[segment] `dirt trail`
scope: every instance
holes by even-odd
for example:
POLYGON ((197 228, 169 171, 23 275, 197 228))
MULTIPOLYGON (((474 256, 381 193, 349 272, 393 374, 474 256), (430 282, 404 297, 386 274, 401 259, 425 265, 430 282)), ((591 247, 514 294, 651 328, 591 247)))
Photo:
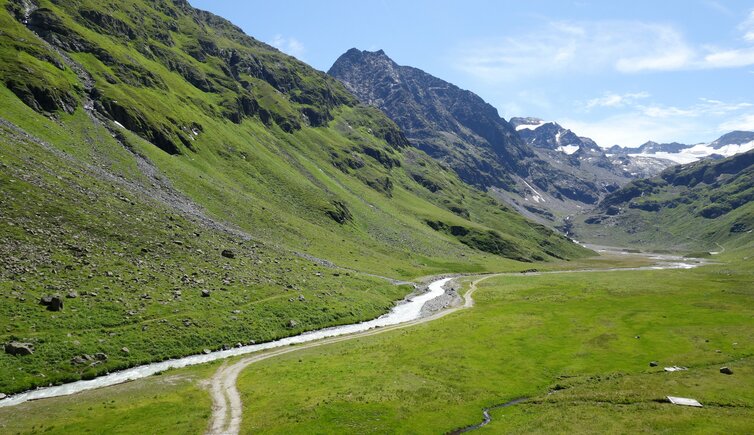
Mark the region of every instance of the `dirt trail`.
POLYGON ((472 281, 467 292, 463 296, 463 304, 448 308, 426 317, 403 323, 365 331, 353 334, 328 338, 291 347, 279 349, 247 357, 229 365, 225 364, 221 366, 210 381, 210 391, 213 402, 213 406, 208 435, 233 435, 239 433, 242 419, 243 405, 236 385, 239 374, 249 365, 270 358, 289 353, 358 338, 370 336, 435 320, 462 309, 472 308, 474 304, 473 295, 481 282, 495 277, 506 276, 518 276, 552 274, 586 273, 651 270, 694 267, 704 264, 703 260, 695 263, 669 263, 641 267, 570 270, 526 273, 500 273, 485 275, 472 281))
POLYGON ((244 358, 230 365, 224 363, 210 380, 210 392, 213 402, 211 421, 207 434, 212 435, 218 435, 239 434, 242 417, 242 402, 236 385, 239 374, 249 365, 270 358, 289 353, 362 337, 370 336, 435 320, 462 309, 474 307, 473 293, 477 290, 478 283, 493 277, 518 274, 501 273, 487 275, 474 280, 465 294, 463 304, 445 309, 429 316, 403 323, 343 336, 329 338, 292 347, 279 349, 244 358))

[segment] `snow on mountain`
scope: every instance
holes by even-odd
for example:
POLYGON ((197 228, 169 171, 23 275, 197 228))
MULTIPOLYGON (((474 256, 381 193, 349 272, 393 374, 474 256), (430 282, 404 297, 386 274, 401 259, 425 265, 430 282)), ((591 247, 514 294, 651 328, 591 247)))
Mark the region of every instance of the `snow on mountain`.
POLYGON ((708 158, 717 158, 730 157, 754 149, 754 139, 744 143, 730 143, 722 144, 718 141, 693 145, 689 145, 685 148, 681 149, 676 152, 662 151, 645 151, 637 153, 628 153, 629 156, 648 156, 670 160, 679 164, 685 164, 708 158))
POLYGON ((568 155, 571 155, 577 152, 580 148, 578 145, 568 145, 564 146, 561 146, 556 149, 568 155))

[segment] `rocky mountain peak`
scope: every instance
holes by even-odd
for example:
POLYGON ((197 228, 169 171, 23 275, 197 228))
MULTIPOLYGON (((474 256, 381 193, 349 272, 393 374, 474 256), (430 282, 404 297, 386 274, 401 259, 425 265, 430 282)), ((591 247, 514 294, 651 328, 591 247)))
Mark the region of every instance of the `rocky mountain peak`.
POLYGON ((754 132, 748 131, 744 131, 736 130, 738 131, 733 131, 722 136, 710 144, 713 148, 718 149, 728 145, 736 145, 745 144, 754 141, 754 132))
POLYGON ((341 81, 361 102, 380 108, 398 124, 412 143, 434 157, 448 163, 465 181, 478 186, 512 186, 511 176, 522 160, 533 155, 520 139, 511 125, 501 118, 497 110, 475 94, 431 75, 417 68, 398 65, 382 51, 372 52, 352 49, 338 58, 327 73, 341 81))

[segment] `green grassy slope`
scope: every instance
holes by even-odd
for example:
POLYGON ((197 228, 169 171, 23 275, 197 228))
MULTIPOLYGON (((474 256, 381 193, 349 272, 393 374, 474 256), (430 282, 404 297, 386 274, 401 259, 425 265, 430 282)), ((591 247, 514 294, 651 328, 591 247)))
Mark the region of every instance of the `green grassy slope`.
MULTIPOLYGON (((492 411, 493 422, 483 430, 494 433, 523 432, 609 433, 643 431, 670 433, 751 433, 752 427, 754 356, 751 300, 754 263, 750 245, 720 255, 727 262, 691 270, 601 272, 581 274, 507 276, 485 280, 474 295, 476 306, 425 324, 280 356, 252 365, 240 375, 239 386, 244 406, 242 433, 443 433, 481 421, 481 409, 526 396, 527 402, 492 411), (706 406, 701 409, 677 407, 664 400, 667 395, 695 398, 706 406), (665 373, 662 368, 673 364, 688 367, 686 372, 665 373), (733 368, 733 376, 718 373, 721 366, 733 368)), ((129 432, 163 433, 174 431, 164 426, 166 403, 184 426, 207 428, 209 412, 191 400, 175 401, 179 393, 201 400, 202 379, 210 377, 220 363, 175 371, 122 386, 78 394, 75 401, 65 397, 27 403, 11 408, 0 408, 0 427, 11 433, 62 433, 95 430, 112 415, 129 432), (165 386, 157 392, 153 385, 165 386)), ((633 266, 625 255, 616 260, 591 261, 582 267, 633 266)))
POLYGON ((243 433, 386 433, 443 433, 481 421, 483 408, 528 396, 528 402, 494 412, 490 432, 594 432, 605 433, 641 431, 746 433, 751 431, 754 399, 750 386, 754 378, 752 310, 752 258, 739 262, 687 271, 614 272, 496 278, 484 282, 475 295, 476 307, 433 322, 399 331, 286 355, 253 365, 240 376, 239 387, 245 408, 243 433), (707 407, 701 410, 682 409, 662 401, 666 395, 696 398, 707 407), (687 366, 688 372, 664 373, 663 367, 673 365, 687 366), (720 366, 731 366, 735 374, 729 376, 719 373, 720 366), (659 367, 649 367, 649 361, 658 361, 659 367))
POLYGON ((749 151, 720 161, 703 161, 671 168, 655 178, 635 181, 605 198, 594 215, 576 218, 576 237, 582 240, 622 246, 634 245, 660 249, 684 249, 690 251, 720 251, 745 245, 754 241, 754 152, 749 151))
POLYGON ((2 393, 91 376, 127 366, 255 340, 266 340, 319 327, 374 317, 410 290, 356 271, 407 279, 440 272, 529 269, 527 262, 579 257, 589 253, 566 239, 528 221, 469 186, 421 152, 409 147, 399 130, 381 112, 359 105, 335 80, 247 36, 230 23, 179 1, 38 1, 0 0, 0 244, 3 266, 0 276, 0 342, 18 340, 33 343, 35 355, 20 358, 0 353, 0 389, 2 393), (50 312, 37 303, 43 295, 77 293, 78 297, 66 300, 63 312, 50 312), (72 357, 106 352, 105 363, 71 364, 72 357), (235 260, 220 256, 223 249, 235 250, 235 260), (201 289, 210 289, 213 295, 202 299, 201 289), (328 261, 344 268, 330 270, 328 261))

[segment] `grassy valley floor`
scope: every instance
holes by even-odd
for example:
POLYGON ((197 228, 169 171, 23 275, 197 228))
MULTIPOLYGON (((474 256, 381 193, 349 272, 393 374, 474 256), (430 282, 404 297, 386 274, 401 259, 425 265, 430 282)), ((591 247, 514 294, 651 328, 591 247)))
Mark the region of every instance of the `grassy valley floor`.
MULTIPOLYGON (((725 262, 692 270, 626 271, 493 277, 479 283, 474 307, 410 328, 296 352, 254 364, 241 374, 238 386, 245 407, 241 433, 443 433, 482 421, 482 409, 520 397, 529 398, 524 403, 492 412, 492 422, 482 430, 497 432, 636 432, 746 433, 754 429, 754 358, 754 274, 748 250, 726 253, 725 262), (668 395, 696 398, 706 407, 699 409, 674 406, 663 400, 668 395), (687 371, 668 373, 662 367, 674 365, 689 367, 687 371), (721 366, 733 368, 733 376, 718 373, 721 366), (658 361, 659 367, 649 367, 649 361, 658 361)), ((0 409, 0 430, 9 433, 56 433, 98 431, 97 424, 109 415, 119 417, 123 433, 172 431, 163 421, 178 416, 186 433, 203 431, 207 426, 210 407, 201 379, 209 378, 218 364, 169 373, 118 387, 0 409), (170 402, 178 395, 196 399, 170 402)), ((617 261, 628 267, 635 259, 600 260, 606 267, 617 261)), ((581 262, 582 267, 593 267, 593 262, 581 262)))

